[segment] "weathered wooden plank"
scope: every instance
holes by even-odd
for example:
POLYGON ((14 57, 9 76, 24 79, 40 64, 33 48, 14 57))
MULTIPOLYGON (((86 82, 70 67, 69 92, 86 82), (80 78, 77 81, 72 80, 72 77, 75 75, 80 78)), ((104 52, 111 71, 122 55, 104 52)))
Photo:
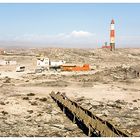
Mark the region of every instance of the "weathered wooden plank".
POLYGON ((55 94, 54 92, 51 92, 50 96, 56 101, 60 103, 63 107, 63 111, 65 114, 65 108, 67 108, 73 115, 73 121, 75 124, 75 119, 77 118, 81 120, 86 126, 89 130, 88 136, 90 136, 95 130, 98 134, 98 136, 111 137, 128 137, 129 135, 114 127, 110 122, 102 120, 100 117, 98 117, 88 110, 85 109, 80 106, 75 102, 72 101, 65 96, 60 93, 55 94))

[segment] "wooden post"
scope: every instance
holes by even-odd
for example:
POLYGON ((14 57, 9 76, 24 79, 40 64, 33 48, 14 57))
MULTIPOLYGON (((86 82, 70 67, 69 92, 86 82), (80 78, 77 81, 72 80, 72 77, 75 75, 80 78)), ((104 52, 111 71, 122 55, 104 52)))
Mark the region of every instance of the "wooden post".
POLYGON ((73 123, 77 122, 75 120, 75 114, 73 114, 73 123))
POLYGON ((89 127, 88 135, 90 138, 91 135, 90 124, 89 127))
POLYGON ((63 113, 65 113, 65 107, 63 105, 63 113))

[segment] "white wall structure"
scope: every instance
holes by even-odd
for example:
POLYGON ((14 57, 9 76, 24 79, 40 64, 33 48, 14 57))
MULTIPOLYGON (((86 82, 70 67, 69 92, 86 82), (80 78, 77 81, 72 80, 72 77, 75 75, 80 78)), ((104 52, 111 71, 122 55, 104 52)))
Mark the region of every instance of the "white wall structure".
POLYGON ((42 67, 47 68, 49 70, 51 68, 56 67, 60 67, 62 65, 66 63, 66 62, 62 60, 56 61, 50 61, 49 58, 39 58, 37 61, 37 67, 40 67, 38 68, 42 67))
POLYGON ((18 63, 16 61, 12 61, 0 60, 0 65, 16 65, 18 63))
POLYGON ((9 61, 9 65, 16 65, 18 63, 15 61, 9 61))
POLYGON ((44 67, 49 67, 49 58, 44 58, 42 59, 38 59, 37 62, 37 66, 44 67))
POLYGON ((50 62, 50 66, 55 67, 61 66, 62 65, 66 63, 65 61, 61 60, 59 61, 52 61, 50 62))
POLYGON ((6 65, 6 61, 4 60, 0 60, 0 65, 6 65))

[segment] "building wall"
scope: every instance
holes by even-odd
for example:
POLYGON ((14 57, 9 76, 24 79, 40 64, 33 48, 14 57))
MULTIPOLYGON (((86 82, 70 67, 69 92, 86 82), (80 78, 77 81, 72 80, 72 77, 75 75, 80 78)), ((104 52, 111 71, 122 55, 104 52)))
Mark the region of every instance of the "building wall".
POLYGON ((44 58, 46 59, 37 60, 37 66, 48 67, 49 65, 49 59, 48 58, 44 58))
POLYGON ((15 61, 10 61, 0 60, 0 65, 16 65, 18 63, 15 61))
POLYGON ((63 65, 64 63, 65 65, 65 61, 61 60, 59 61, 52 61, 51 60, 50 65, 54 67, 63 65))
POLYGON ((90 66, 87 64, 83 65, 82 67, 80 66, 63 66, 62 64, 61 69, 64 71, 89 71, 90 70, 90 66))

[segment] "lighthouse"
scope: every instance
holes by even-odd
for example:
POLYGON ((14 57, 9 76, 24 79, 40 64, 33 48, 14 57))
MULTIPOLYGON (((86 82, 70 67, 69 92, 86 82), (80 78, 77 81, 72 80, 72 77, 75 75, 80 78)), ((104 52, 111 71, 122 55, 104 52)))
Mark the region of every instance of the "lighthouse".
POLYGON ((110 29, 110 43, 111 51, 114 50, 115 50, 115 26, 114 28, 115 23, 113 19, 111 20, 110 29))

